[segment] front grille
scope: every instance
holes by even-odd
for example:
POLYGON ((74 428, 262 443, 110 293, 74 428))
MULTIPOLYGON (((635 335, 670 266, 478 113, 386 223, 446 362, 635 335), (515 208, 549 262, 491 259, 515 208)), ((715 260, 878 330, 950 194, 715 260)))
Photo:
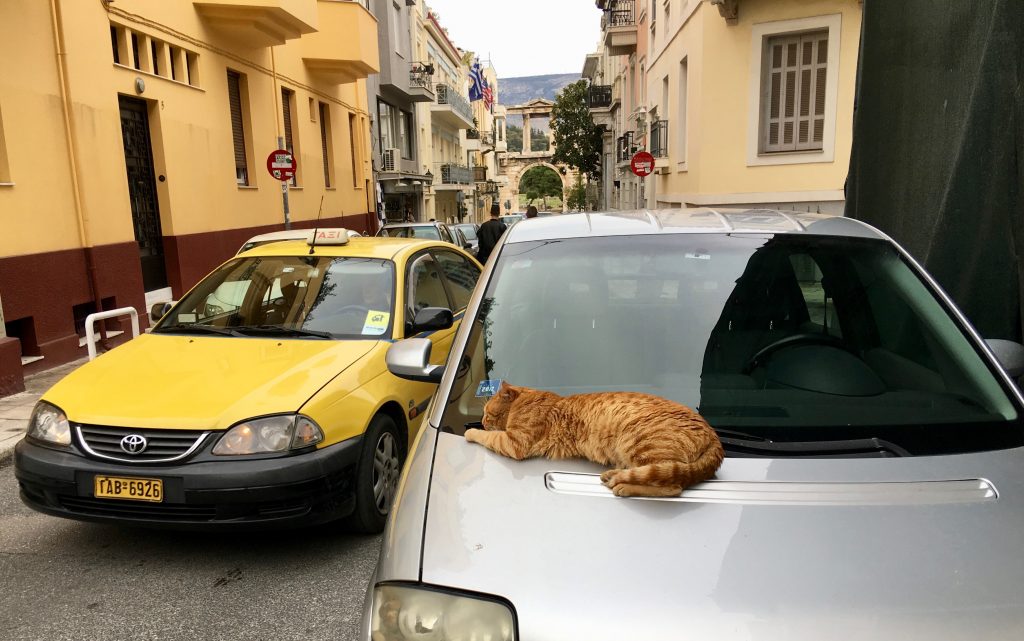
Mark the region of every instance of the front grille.
POLYGON ((211 521, 217 517, 217 507, 209 505, 198 505, 147 503, 132 501, 112 500, 78 497, 60 497, 61 505, 70 512, 86 515, 166 520, 171 521, 211 521))
POLYGON ((82 425, 77 428, 81 446, 89 453, 98 457, 133 463, 169 462, 183 458, 197 449, 208 433, 184 430, 161 430, 82 425), (122 439, 132 435, 142 436, 146 441, 146 449, 136 454, 127 453, 121 446, 122 439))

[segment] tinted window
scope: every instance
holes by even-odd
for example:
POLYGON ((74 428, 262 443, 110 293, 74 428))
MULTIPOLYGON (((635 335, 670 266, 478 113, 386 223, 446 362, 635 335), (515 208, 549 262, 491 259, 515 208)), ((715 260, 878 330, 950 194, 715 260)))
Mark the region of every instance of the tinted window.
POLYGON ((439 251, 434 253, 438 263, 447 280, 449 290, 454 300, 453 308, 455 311, 463 309, 467 306, 481 271, 467 259, 453 252, 439 251))
POLYGON ((460 225, 458 228, 464 235, 468 240, 472 241, 477 239, 476 228, 472 225, 460 225))
POLYGON ((443 424, 455 430, 479 420, 484 400, 474 395, 480 381, 498 379, 562 394, 622 390, 652 393, 698 409, 717 428, 780 440, 880 438, 913 443, 914 452, 979 447, 984 438, 1021 438, 1016 409, 999 382, 949 314, 890 244, 879 241, 802 236, 754 237, 682 234, 669 236, 594 238, 506 245, 472 327, 463 372, 453 390, 443 424))

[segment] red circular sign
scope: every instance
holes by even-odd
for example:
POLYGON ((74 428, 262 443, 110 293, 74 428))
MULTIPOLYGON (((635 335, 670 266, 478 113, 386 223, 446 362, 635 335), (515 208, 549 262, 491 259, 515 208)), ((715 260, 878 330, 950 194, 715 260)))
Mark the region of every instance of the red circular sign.
POLYGON ((283 182, 289 181, 295 176, 296 170, 296 162, 291 152, 282 149, 278 149, 270 153, 267 159, 267 167, 268 171, 274 178, 283 182))
POLYGON ((645 177, 653 173, 655 160, 652 154, 644 151, 635 153, 630 164, 632 172, 639 177, 645 177))

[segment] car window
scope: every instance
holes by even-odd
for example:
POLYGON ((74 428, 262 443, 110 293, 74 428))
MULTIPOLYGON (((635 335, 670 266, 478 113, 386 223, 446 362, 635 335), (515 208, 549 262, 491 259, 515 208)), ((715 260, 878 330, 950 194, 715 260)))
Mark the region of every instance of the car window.
POLYGON ((435 267, 435 262, 431 254, 424 254, 413 260, 409 269, 407 306, 410 321, 417 311, 427 307, 438 307, 449 308, 450 304, 441 279, 435 267))
POLYGON ((472 241, 477 239, 476 229, 471 225, 463 225, 458 227, 463 233, 468 240, 472 241))
POLYGON ((412 226, 385 228, 381 230, 381 234, 389 237, 410 238, 415 238, 437 240, 442 239, 436 227, 432 225, 424 225, 420 226, 412 226))
POLYGON ((777 440, 837 440, 871 437, 912 444, 914 452, 938 448, 969 449, 1001 439, 1020 440, 1022 432, 1016 406, 959 324, 890 243, 865 239, 780 235, 773 238, 674 234, 669 236, 596 238, 506 244, 472 326, 464 361, 441 423, 457 432, 479 420, 485 398, 475 395, 482 381, 503 380, 564 395, 600 391, 638 391, 658 395, 698 409, 713 426, 777 440))
POLYGON ((455 241, 450 231, 447 227, 440 227, 441 239, 447 242, 455 244, 455 241))
POLYGON ((205 278, 176 305, 154 328, 154 332, 193 329, 197 332, 206 327, 225 330, 225 335, 265 335, 269 330, 321 332, 335 338, 362 338, 382 336, 390 333, 394 294, 394 264, 382 259, 314 256, 242 257, 227 263, 205 278))
POLYGON ((465 309, 469 301, 480 275, 480 270, 468 259, 454 252, 444 251, 435 251, 435 256, 448 284, 448 289, 453 299, 453 311, 465 309))

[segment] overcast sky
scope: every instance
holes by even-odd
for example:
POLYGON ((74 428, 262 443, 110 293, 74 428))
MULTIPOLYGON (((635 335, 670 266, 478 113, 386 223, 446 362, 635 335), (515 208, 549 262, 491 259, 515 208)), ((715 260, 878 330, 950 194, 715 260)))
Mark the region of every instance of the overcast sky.
POLYGON ((594 0, 427 0, 428 6, 435 10, 456 46, 476 52, 483 61, 490 57, 499 76, 503 78, 560 73, 579 73, 582 69, 585 55, 595 50, 599 36, 601 15, 594 0))

